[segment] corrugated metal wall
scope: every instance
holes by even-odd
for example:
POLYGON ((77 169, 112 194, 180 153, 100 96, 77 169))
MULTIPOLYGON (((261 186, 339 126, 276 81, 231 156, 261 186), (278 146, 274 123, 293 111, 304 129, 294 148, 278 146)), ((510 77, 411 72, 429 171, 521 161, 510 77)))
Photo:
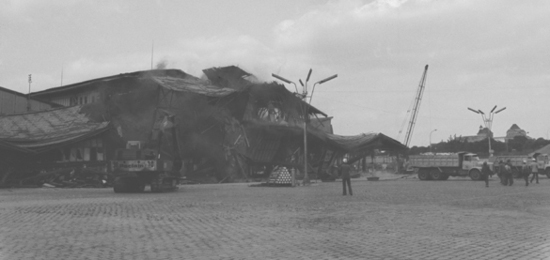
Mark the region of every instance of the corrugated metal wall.
MULTIPOLYGON (((6 115, 26 113, 27 111, 27 98, 22 95, 0 89, 0 115, 6 115)), ((42 111, 46 110, 51 109, 51 105, 41 102, 33 100, 30 100, 31 107, 31 111, 42 111)))

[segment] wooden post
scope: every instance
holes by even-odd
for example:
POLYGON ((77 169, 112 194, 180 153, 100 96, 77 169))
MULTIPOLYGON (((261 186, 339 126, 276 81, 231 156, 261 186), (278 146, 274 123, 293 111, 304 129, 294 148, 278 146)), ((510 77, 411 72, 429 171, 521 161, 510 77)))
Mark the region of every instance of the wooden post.
POLYGON ((295 187, 296 185, 296 173, 295 175, 296 169, 294 168, 295 167, 291 168, 292 182, 292 187, 295 187))
POLYGON ((375 171, 375 160, 374 151, 373 149, 371 154, 372 166, 372 174, 374 177, 375 171))

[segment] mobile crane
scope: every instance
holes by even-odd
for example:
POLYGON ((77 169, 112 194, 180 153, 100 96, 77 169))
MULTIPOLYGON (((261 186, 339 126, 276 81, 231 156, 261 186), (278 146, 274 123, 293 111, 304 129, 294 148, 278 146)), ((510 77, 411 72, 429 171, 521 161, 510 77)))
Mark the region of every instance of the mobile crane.
POLYGON ((417 93, 415 97, 414 104, 410 120, 408 126, 404 141, 404 143, 407 147, 409 146, 416 121, 425 86, 426 80, 427 75, 428 65, 425 65, 425 68, 421 79, 418 88, 417 93))
MULTIPOLYGON (((419 84, 415 98, 412 105, 412 112, 403 144, 408 147, 410 143, 416 120, 420 106, 421 101, 425 86, 427 75, 428 65, 425 65, 425 68, 419 84)), ((404 167, 402 159, 398 158, 398 172, 404 172, 408 170, 404 167)), ((401 132, 399 130, 399 135, 401 132)), ((403 126, 405 122, 404 120, 403 126)))

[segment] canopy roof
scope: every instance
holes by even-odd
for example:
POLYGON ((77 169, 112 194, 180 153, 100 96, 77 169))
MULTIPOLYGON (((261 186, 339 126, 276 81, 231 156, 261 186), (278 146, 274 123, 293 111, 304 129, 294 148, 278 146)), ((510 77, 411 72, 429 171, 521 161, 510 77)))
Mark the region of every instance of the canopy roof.
POLYGON ((365 133, 357 135, 351 136, 344 136, 326 133, 328 140, 347 153, 368 152, 374 149, 386 150, 391 151, 404 150, 408 149, 405 145, 396 140, 385 135, 381 133, 365 133))
POLYGON ((4 148, 12 148, 17 147, 27 151, 42 152, 61 145, 82 140, 100 133, 108 129, 109 122, 91 122, 89 118, 85 115, 80 113, 81 106, 74 106, 55 110, 0 117, 0 140, 5 144, 4 148))
POLYGON ((537 150, 530 154, 532 156, 534 154, 546 154, 550 155, 550 144, 548 145, 547 145, 537 150))

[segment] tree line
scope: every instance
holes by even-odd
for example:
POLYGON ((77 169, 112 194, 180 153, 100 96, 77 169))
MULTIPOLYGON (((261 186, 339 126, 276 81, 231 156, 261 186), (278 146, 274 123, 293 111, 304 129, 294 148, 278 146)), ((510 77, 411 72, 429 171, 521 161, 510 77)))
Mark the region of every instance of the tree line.
MULTIPOLYGON (((437 153, 454 153, 464 151, 475 153, 482 157, 489 157, 489 144, 487 139, 475 142, 469 142, 463 138, 455 136, 450 136, 447 141, 432 144, 431 146, 414 146, 409 149, 409 155, 413 155, 430 152, 437 153)), ((494 155, 505 155, 528 154, 533 152, 549 144, 550 144, 550 141, 543 138, 534 139, 523 136, 517 136, 512 139, 507 140, 507 142, 498 141, 492 138, 491 139, 491 148, 494 152, 494 155)))

